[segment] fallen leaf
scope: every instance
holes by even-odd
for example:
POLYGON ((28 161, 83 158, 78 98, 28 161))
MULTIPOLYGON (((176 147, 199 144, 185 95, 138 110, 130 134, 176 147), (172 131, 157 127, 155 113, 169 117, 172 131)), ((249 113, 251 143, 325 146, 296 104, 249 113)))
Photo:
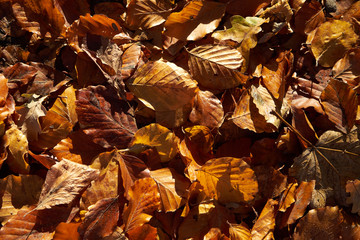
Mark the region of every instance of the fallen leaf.
POLYGON ((48 209, 54 206, 64 204, 68 204, 72 202, 76 197, 90 185, 91 181, 98 177, 98 171, 91 168, 87 166, 76 163, 64 159, 51 167, 47 174, 43 188, 40 196, 39 201, 35 209, 37 210, 48 209))
POLYGON ((351 23, 345 21, 339 20, 334 20, 332 21, 328 21, 320 25, 317 29, 314 36, 311 41, 311 50, 316 60, 321 66, 326 67, 332 67, 339 59, 343 57, 346 51, 350 49, 357 43, 358 37, 354 31, 351 23))
POLYGON ((189 117, 189 119, 192 123, 202 125, 207 127, 211 129, 220 127, 223 121, 224 115, 224 110, 220 100, 210 91, 203 91, 199 90, 196 95, 194 99, 194 105, 189 117))
POLYGON ((233 240, 249 240, 251 239, 251 235, 250 230, 249 228, 244 225, 246 224, 235 224, 229 223, 229 231, 230 239, 233 240))
POLYGON ((320 136, 319 140, 315 146, 308 148, 299 156, 294 159, 294 163, 290 169, 290 175, 295 176, 298 182, 315 180, 316 182, 315 189, 311 201, 312 206, 317 206, 321 207, 325 205, 328 198, 334 197, 339 204, 345 204, 346 199, 345 184, 347 180, 355 179, 360 174, 358 157, 360 153, 358 134, 358 129, 355 127, 346 135, 339 132, 330 130, 324 133, 320 136))
POLYGON ((159 155, 162 162, 167 162, 174 158, 178 151, 177 147, 179 140, 173 132, 157 123, 153 123, 144 127, 140 129, 135 133, 134 138, 131 143, 129 147, 131 153, 132 152, 138 154, 150 147, 155 147, 159 155))
POLYGON ((182 197, 185 197, 187 194, 187 190, 191 183, 184 177, 177 173, 172 169, 167 168, 163 168, 150 172, 150 176, 154 179, 157 185, 160 194, 162 211, 166 212, 173 211, 177 210, 181 205, 182 197))
POLYGON ((129 237, 129 239, 143 240, 152 239, 157 239, 159 236, 157 229, 149 224, 144 224, 144 225, 132 229, 127 232, 127 234, 129 237))
POLYGON ((353 48, 346 52, 345 56, 336 62, 332 69, 332 74, 335 79, 341 80, 345 82, 354 88, 358 86, 359 82, 360 71, 359 70, 360 68, 359 63, 360 53, 360 49, 358 48, 353 48))
POLYGON ((201 1, 195 0, 188 3, 181 11, 170 14, 166 21, 164 25, 166 29, 165 33, 167 36, 174 37, 180 40, 185 41, 195 41, 203 38, 206 34, 210 33, 216 29, 220 22, 225 12, 226 5, 222 3, 210 1, 201 1))
POLYGON ((20 131, 16 125, 11 125, 10 129, 6 130, 4 137, 5 146, 9 147, 8 148, 8 153, 9 153, 7 158, 6 161, 9 167, 13 172, 23 174, 28 174, 30 170, 30 167, 27 161, 28 147, 28 141, 26 137, 23 133, 24 132, 20 131))
POLYGON ((309 2, 304 2, 304 3, 301 7, 296 13, 294 19, 295 20, 294 25, 295 25, 294 32, 296 32, 302 34, 309 34, 319 26, 325 21, 325 15, 323 11, 321 3, 313 0, 309 2))
POLYGON ((160 194, 159 194, 156 182, 151 178, 144 178, 136 181, 128 193, 129 203, 128 207, 124 210, 123 215, 124 227, 123 229, 125 233, 148 222, 151 218, 153 213, 159 208, 160 204, 160 194))
POLYGON ((295 193, 296 187, 299 185, 296 183, 292 183, 288 184, 287 188, 283 193, 283 194, 279 201, 279 206, 278 211, 283 212, 285 212, 290 206, 292 204, 296 201, 295 198, 295 193))
POLYGON ((313 209, 308 212, 299 222, 297 225, 293 236, 295 240, 304 239, 310 239, 314 238, 321 239, 338 239, 342 237, 341 227, 342 217, 338 207, 337 206, 333 207, 328 206, 324 208, 313 209))
POLYGON ((53 238, 53 240, 77 240, 81 237, 80 236, 78 232, 79 225, 82 223, 66 223, 62 222, 56 227, 55 232, 53 238))
MULTIPOLYGON (((135 120, 125 112, 125 104, 111 105, 107 100, 108 90, 103 86, 98 86, 96 87, 90 87, 86 89, 79 90, 77 95, 76 108, 80 125, 85 133, 92 137, 93 141, 103 147, 106 148, 113 146, 120 148, 126 148, 133 137, 136 130, 135 120)), ((114 96, 115 99, 118 98, 114 96)))
POLYGON ((46 96, 42 97, 37 95, 32 95, 28 103, 21 107, 16 109, 16 112, 21 116, 17 124, 21 129, 23 133, 27 136, 27 138, 30 142, 38 140, 38 136, 41 132, 41 128, 39 120, 39 118, 46 115, 46 110, 42 103, 45 100, 46 96))
POLYGON ((352 204, 352 208, 351 212, 354 213, 358 213, 360 216, 360 211, 359 200, 360 196, 359 191, 360 193, 360 187, 359 185, 360 181, 356 179, 357 180, 347 181, 346 186, 346 192, 351 194, 350 195, 350 196, 346 198, 346 203, 348 204, 352 204))
POLYGON ((213 159, 208 161, 199 169, 196 172, 197 179, 204 188, 204 191, 208 198, 212 199, 213 198, 223 203, 234 202, 241 202, 248 203, 254 200, 254 196, 258 193, 258 186, 255 174, 254 172, 244 160, 236 158, 225 157, 223 158, 213 159))
POLYGON ((91 240, 102 239, 112 234, 116 228, 119 216, 119 203, 118 198, 106 198, 99 200, 96 204, 89 207, 89 212, 86 213, 85 218, 83 222, 79 227, 78 232, 80 233, 81 239, 91 240))
POLYGON ((273 234, 275 226, 275 218, 277 211, 278 206, 278 202, 276 200, 270 199, 269 199, 261 212, 260 216, 259 217, 256 221, 251 231, 251 239, 255 240, 262 239, 260 240, 267 239, 274 239, 274 234, 273 234))
POLYGON ((127 83, 131 91, 147 106, 157 111, 166 111, 179 109, 192 100, 196 94, 197 88, 197 82, 193 80, 187 72, 183 69, 170 62, 166 62, 162 60, 154 61, 150 61, 139 68, 132 78, 127 83))
POLYGON ((330 121, 334 123, 337 129, 344 133, 349 132, 352 128, 355 122, 357 111, 357 98, 356 93, 348 84, 332 79, 322 93, 320 97, 321 103, 324 109, 324 110, 330 121))
POLYGON ((170 14, 172 10, 172 4, 167 0, 162 0, 158 1, 154 0, 148 0, 144 1, 136 0, 131 0, 127 8, 126 22, 130 28, 135 29, 148 29, 159 25, 166 21, 166 19, 170 14))
POLYGON ((190 57, 188 63, 192 75, 203 87, 222 90, 232 88, 241 84, 245 84, 249 77, 245 75, 237 70, 242 65, 243 58, 238 51, 228 46, 216 45, 203 45, 192 49, 189 53, 190 57))

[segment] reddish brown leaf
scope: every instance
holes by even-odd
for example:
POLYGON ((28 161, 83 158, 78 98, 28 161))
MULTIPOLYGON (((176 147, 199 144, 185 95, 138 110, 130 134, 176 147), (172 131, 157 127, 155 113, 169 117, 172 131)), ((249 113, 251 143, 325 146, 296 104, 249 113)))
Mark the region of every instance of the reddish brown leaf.
POLYGON ((82 238, 83 239, 92 240, 101 239, 112 234, 116 228, 119 216, 119 202, 118 198, 105 198, 98 201, 96 204, 89 207, 89 212, 85 216, 84 222, 79 227, 79 232, 82 238))
POLYGON ((145 224, 141 226, 134 228, 131 230, 127 232, 127 234, 129 238, 129 240, 142 240, 153 239, 157 239, 158 236, 159 238, 157 228, 154 227, 149 224, 145 224))
POLYGON ((357 100, 356 93, 348 84, 332 79, 322 93, 320 99, 325 112, 330 120, 337 126, 335 127, 344 133, 349 132, 352 128, 355 122, 356 115, 357 111, 357 100))
POLYGON ((94 142, 105 148, 115 146, 119 148, 126 148, 133 137, 134 133, 136 130, 136 126, 133 118, 125 112, 125 103, 123 107, 120 104, 112 105, 105 99, 110 97, 105 95, 107 92, 106 88, 102 86, 98 86, 80 90, 77 95, 76 108, 80 124, 84 132, 90 136, 91 136, 94 142))
POLYGON ((80 237, 78 230, 80 223, 65 223, 61 222, 56 228, 55 233, 53 237, 53 240, 78 240, 80 237))

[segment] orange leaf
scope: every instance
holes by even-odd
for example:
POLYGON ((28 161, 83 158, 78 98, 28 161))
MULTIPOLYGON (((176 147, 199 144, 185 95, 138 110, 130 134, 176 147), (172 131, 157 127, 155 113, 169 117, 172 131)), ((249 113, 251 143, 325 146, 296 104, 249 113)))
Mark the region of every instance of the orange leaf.
POLYGON ((215 2, 209 1, 203 1, 193 0, 183 8, 182 11, 170 14, 165 23, 165 29, 166 27, 165 35, 176 38, 184 41, 188 40, 193 41, 203 38, 206 34, 210 33, 217 28, 225 12, 226 5, 222 3, 215 2))
POLYGON ((277 210, 278 203, 276 200, 270 199, 269 199, 263 209, 259 217, 256 221, 251 231, 251 239, 256 240, 263 240, 274 239, 273 230, 274 232, 275 224, 275 217, 277 210))
POLYGON ((80 223, 66 223, 62 222, 56 227, 54 237, 53 235, 53 240, 79 240, 80 238, 80 234, 79 236, 78 230, 80 223))

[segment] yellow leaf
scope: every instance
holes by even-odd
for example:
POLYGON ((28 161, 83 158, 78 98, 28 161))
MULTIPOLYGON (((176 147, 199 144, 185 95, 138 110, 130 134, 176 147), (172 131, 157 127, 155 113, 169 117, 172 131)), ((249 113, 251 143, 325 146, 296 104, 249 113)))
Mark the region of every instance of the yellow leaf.
POLYGON ((25 155, 29 154, 28 153, 28 141, 26 137, 21 130, 18 129, 16 125, 12 125, 10 129, 7 130, 4 136, 5 141, 5 145, 8 146, 9 153, 8 157, 6 161, 9 167, 12 171, 16 173, 25 174, 29 173, 30 169, 29 165, 25 159, 25 155))
POLYGON ((228 224, 230 225, 229 229, 230 239, 233 240, 250 240, 251 238, 251 234, 249 229, 243 224, 228 224))
POLYGON ((223 157, 224 158, 213 159, 206 162, 196 173, 197 179, 204 188, 204 191, 208 198, 214 198, 219 201, 224 203, 233 202, 251 202, 258 191, 258 185, 254 171, 249 166, 246 162, 239 158, 223 157))
POLYGON ((195 0, 186 5, 181 11, 170 14, 165 23, 165 27, 166 29, 165 33, 167 36, 174 37, 183 41, 189 40, 192 41, 198 40, 202 38, 207 34, 215 30, 219 24, 225 12, 226 5, 222 3, 209 1, 201 1, 195 0))
POLYGON ((269 199, 263 209, 259 217, 256 221, 251 231, 251 239, 256 240, 265 240, 274 239, 274 235, 273 234, 275 226, 275 217, 277 210, 278 203, 276 200, 270 199, 269 199))
POLYGON ((130 151, 137 153, 140 153, 145 150, 149 147, 154 147, 156 148, 162 162, 166 162, 172 159, 176 155, 178 151, 177 147, 179 140, 173 132, 157 123, 153 123, 144 127, 140 129, 135 133, 134 138, 130 146, 130 151))
POLYGON ((338 60, 344 56, 345 52, 355 45, 358 39, 357 35, 354 31, 351 23, 345 21, 339 20, 331 20, 333 21, 328 21, 320 25, 316 31, 311 41, 311 50, 316 60, 321 66, 326 67, 332 67, 336 62, 338 60))

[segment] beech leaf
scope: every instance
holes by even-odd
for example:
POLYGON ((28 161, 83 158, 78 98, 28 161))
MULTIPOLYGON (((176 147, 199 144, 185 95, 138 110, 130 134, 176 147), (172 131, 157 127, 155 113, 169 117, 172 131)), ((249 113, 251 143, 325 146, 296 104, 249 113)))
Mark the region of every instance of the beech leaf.
POLYGON ((352 204, 352 208, 351 212, 354 213, 358 213, 356 214, 360 215, 360 204, 359 206, 360 200, 360 182, 357 178, 356 180, 348 181, 346 184, 346 192, 351 194, 349 195, 351 196, 347 197, 346 202, 348 204, 352 204))
POLYGON ((226 157, 214 159, 208 161, 196 171, 196 175, 199 182, 204 187, 204 191, 208 198, 213 198, 223 203, 234 202, 251 202, 258 191, 258 186, 255 174, 254 172, 244 160, 236 158, 226 157))
POLYGON ((212 89, 218 89, 222 90, 232 88, 241 84, 245 84, 249 77, 236 70, 241 66, 243 59, 240 53, 236 50, 228 46, 216 45, 202 45, 189 51, 190 58, 188 63, 192 76, 204 87, 212 89))
POLYGON ((47 209, 57 205, 66 204, 70 203, 84 190, 90 185, 91 181, 98 177, 98 171, 87 166, 76 163, 64 159, 51 167, 47 174, 45 181, 39 200, 38 204, 35 209, 39 210, 43 209, 47 209))

